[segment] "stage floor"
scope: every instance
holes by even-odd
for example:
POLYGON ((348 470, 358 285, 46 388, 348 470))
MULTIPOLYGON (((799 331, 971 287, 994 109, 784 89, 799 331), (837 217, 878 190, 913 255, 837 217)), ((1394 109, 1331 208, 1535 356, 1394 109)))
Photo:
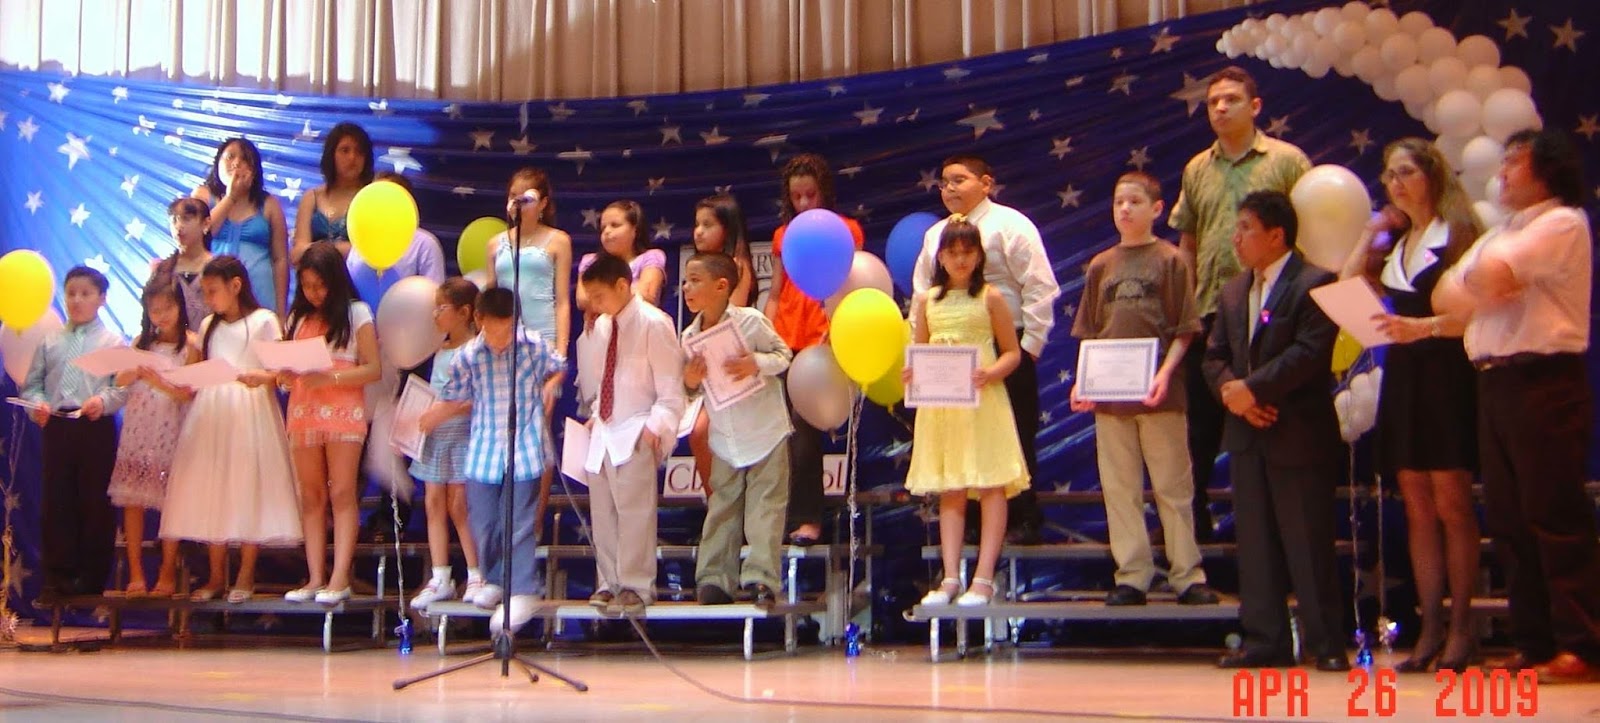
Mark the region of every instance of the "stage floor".
MULTIPOLYGON (((1235 710, 1235 675, 1210 666, 1211 655, 1112 652, 1061 649, 1002 654, 930 664, 924 647, 871 648, 852 661, 835 649, 811 649, 796 657, 770 657, 747 663, 736 654, 670 652, 669 661, 706 686, 729 696, 769 701, 757 704, 721 699, 687 684, 638 647, 539 655, 536 660, 588 683, 590 691, 581 694, 548 677, 531 685, 516 672, 502 680, 497 665, 485 665, 395 692, 392 680, 433 670, 464 656, 440 657, 428 647, 402 658, 393 648, 326 655, 312 645, 304 647, 170 649, 136 645, 90 653, 26 653, 0 648, 0 721, 114 720, 317 719, 403 721, 589 720, 620 721, 756 720, 841 721, 1036 719, 1046 714, 1070 720, 1225 720, 1290 718, 1281 694, 1263 711, 1235 710), (860 704, 841 708, 820 703, 860 704)), ((1360 693, 1346 675, 1311 672, 1305 674, 1307 713, 1300 720, 1349 719, 1351 700, 1373 717, 1400 720, 1434 720, 1443 687, 1430 676, 1402 676, 1395 685, 1394 713, 1381 717, 1373 684, 1360 693)), ((1512 683, 1509 698, 1484 688, 1471 693, 1460 686, 1443 697, 1442 704, 1469 718, 1504 717, 1572 722, 1600 717, 1600 686, 1540 687, 1535 716, 1518 715, 1528 704, 1512 683), (1491 695, 1509 715, 1493 716, 1491 695)))

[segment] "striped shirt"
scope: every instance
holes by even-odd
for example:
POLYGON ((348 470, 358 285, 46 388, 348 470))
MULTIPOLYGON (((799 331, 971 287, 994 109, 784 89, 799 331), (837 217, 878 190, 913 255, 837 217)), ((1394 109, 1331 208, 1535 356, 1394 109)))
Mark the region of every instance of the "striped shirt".
POLYGON ((92 377, 71 361, 98 349, 128 345, 127 341, 97 318, 86 324, 70 325, 49 335, 37 349, 21 390, 22 397, 31 401, 44 402, 54 409, 72 409, 82 407, 91 397, 100 396, 104 405, 104 415, 115 414, 127 401, 128 389, 114 387, 111 376, 92 377))
POLYGON ((511 347, 497 354, 487 346, 482 335, 462 345, 450 364, 449 373, 439 396, 446 401, 472 401, 470 423, 471 431, 464 476, 468 481, 486 484, 499 484, 503 481, 507 448, 507 422, 514 388, 517 413, 517 431, 515 441, 515 482, 529 482, 539 478, 544 468, 544 440, 546 433, 542 395, 543 383, 548 377, 564 370, 565 358, 555 353, 539 334, 518 325, 513 343, 517 348, 517 367, 513 375, 511 365, 511 347))

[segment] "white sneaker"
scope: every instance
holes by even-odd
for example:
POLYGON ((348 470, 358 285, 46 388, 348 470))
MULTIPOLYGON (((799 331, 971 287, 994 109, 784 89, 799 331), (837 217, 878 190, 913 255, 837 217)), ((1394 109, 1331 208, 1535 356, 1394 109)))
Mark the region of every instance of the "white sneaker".
POLYGON ((484 584, 476 596, 469 601, 478 607, 486 609, 492 609, 500 604, 503 598, 503 591, 499 586, 490 584, 484 584))
POLYGON ((491 634, 497 634, 507 629, 513 633, 522 628, 532 618, 537 607, 538 597, 534 595, 511 595, 507 605, 498 606, 490 621, 491 634))
POLYGON ((465 584, 461 600, 470 604, 481 591, 486 584, 482 578, 469 578, 465 584))
POLYGON ((284 594, 284 599, 289 602, 300 603, 312 602, 323 588, 303 587, 292 590, 284 594))
POLYGON ((410 605, 414 610, 424 610, 430 604, 434 602, 453 598, 455 593, 455 586, 453 580, 446 578, 442 580, 436 578, 429 581, 429 583, 412 598, 410 605))

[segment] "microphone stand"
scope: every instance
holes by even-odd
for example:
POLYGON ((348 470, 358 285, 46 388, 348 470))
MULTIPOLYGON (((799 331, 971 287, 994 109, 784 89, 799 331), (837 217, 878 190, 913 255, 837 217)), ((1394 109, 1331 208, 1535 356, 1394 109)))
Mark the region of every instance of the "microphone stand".
MULTIPOLYGON (((516 662, 532 683, 538 682, 540 673, 560 681, 580 692, 588 692, 588 687, 584 682, 565 676, 518 653, 515 632, 509 625, 512 584, 514 496, 517 424, 518 416, 517 392, 520 381, 517 377, 519 349, 517 337, 522 330, 522 313, 520 291, 521 228, 525 201, 518 199, 514 221, 511 229, 512 289, 515 299, 512 321, 513 336, 510 351, 511 396, 509 400, 506 433, 506 466, 502 477, 501 520, 502 569, 499 582, 502 592, 502 627, 492 638, 491 651, 429 673, 394 681, 393 689, 398 691, 416 683, 436 678, 490 661, 500 661, 500 677, 509 677, 511 662, 516 662)), ((534 491, 535 541, 537 545, 544 510, 540 495, 534 491)), ((531 380, 530 383, 542 386, 544 380, 531 380)), ((556 269, 555 273, 565 273, 566 269, 556 269)), ((542 414, 542 408, 531 411, 542 414)))

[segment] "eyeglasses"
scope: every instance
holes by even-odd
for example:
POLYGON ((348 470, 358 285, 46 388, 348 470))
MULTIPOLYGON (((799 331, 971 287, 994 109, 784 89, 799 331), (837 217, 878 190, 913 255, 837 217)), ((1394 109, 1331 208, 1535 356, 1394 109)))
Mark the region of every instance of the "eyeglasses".
POLYGON ((1380 183, 1387 184, 1397 180, 1408 180, 1417 176, 1422 173, 1421 169, 1413 166, 1404 166, 1391 170, 1385 170, 1380 175, 1380 183))
POLYGON ((433 308, 433 313, 437 315, 445 313, 453 309, 454 307, 450 305, 438 305, 433 308))

